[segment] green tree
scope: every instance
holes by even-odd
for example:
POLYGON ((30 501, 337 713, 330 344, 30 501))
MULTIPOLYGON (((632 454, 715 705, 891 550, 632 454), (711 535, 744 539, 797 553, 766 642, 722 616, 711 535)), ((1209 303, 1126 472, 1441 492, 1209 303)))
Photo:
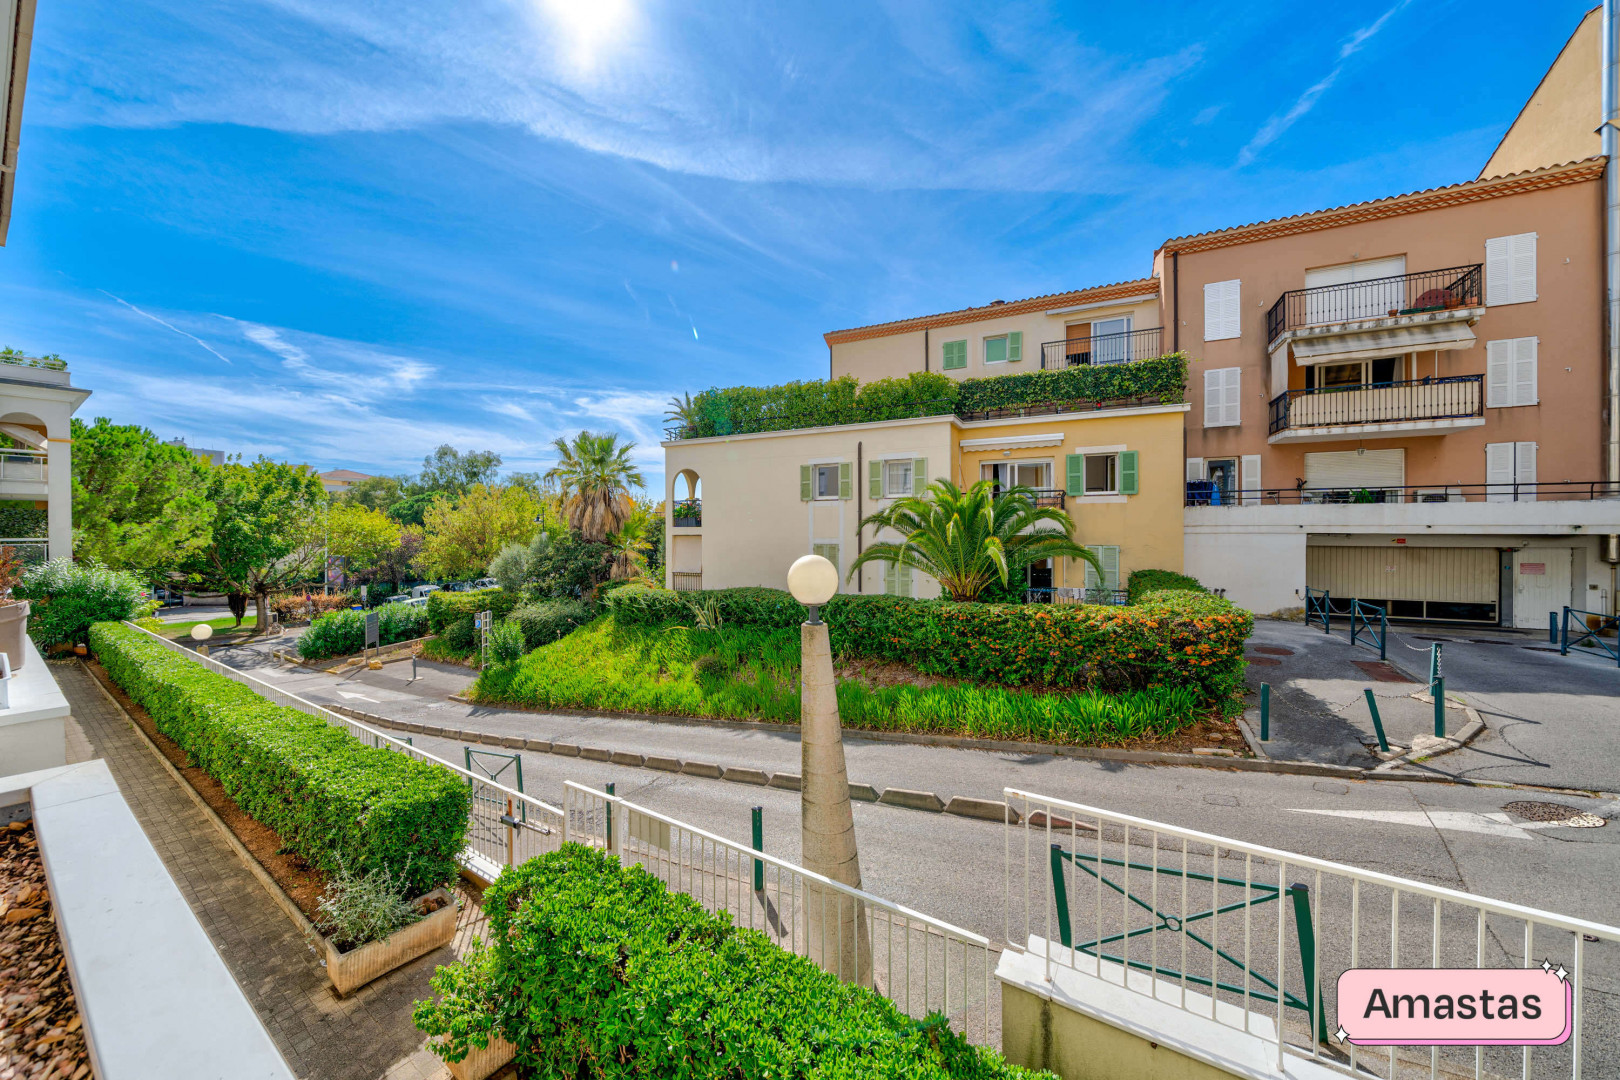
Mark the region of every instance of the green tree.
POLYGON ((477 484, 453 502, 443 498, 430 506, 425 516, 423 547, 415 564, 431 576, 440 579, 463 580, 481 575, 504 547, 513 542, 528 543, 539 527, 535 522, 542 509, 526 492, 518 488, 477 484))
POLYGON ((617 433, 596 434, 582 430, 571 443, 559 436, 553 444, 559 455, 559 462, 544 475, 558 483, 563 511, 569 525, 590 542, 603 542, 630 518, 635 509, 630 488, 645 488, 644 478, 628 456, 635 446, 632 441, 619 445, 617 433))
POLYGON ((587 541, 577 531, 569 531, 556 536, 549 536, 543 544, 537 537, 530 550, 529 575, 539 596, 550 599, 580 599, 590 602, 594 600, 597 587, 610 578, 614 556, 614 549, 608 543, 587 541))
POLYGON ((239 622, 246 597, 254 601, 258 628, 267 627, 269 595, 308 581, 320 565, 324 541, 323 517, 328 502, 319 477, 306 466, 273 462, 261 457, 250 465, 234 461, 210 470, 208 498, 217 510, 211 543, 192 555, 185 567, 189 579, 202 588, 227 593, 239 622))
POLYGON ((1095 553, 1072 540, 1073 521, 1056 507, 1037 507, 1033 490, 1025 487, 1002 488, 997 494, 991 481, 979 481, 964 491, 946 478, 931 482, 925 495, 904 497, 864 519, 860 526, 894 530, 903 538, 898 541, 877 541, 868 546, 849 568, 850 578, 868 561, 908 566, 934 577, 952 600, 973 601, 997 584, 1004 587, 1021 576, 1029 564, 1048 558, 1078 558, 1090 563, 1101 577, 1103 570, 1095 553))
POLYGON ((401 526, 392 518, 380 511, 356 505, 338 504, 330 507, 324 527, 324 534, 329 557, 343 560, 349 571, 364 581, 373 580, 379 567, 400 544, 401 526))
POLYGON ((335 497, 336 502, 386 512, 403 497, 403 486, 409 478, 397 476, 373 476, 354 483, 335 497))
POLYGON ((115 569, 137 570, 148 577, 189 557, 210 543, 215 510, 207 497, 210 466, 185 447, 164 444, 150 430, 136 425, 118 425, 99 417, 91 424, 72 420, 72 481, 75 555, 115 569))
POLYGON ((630 580, 647 575, 653 547, 649 538, 655 531, 662 532, 662 514, 655 520, 649 507, 638 500, 629 517, 606 539, 614 554, 611 573, 612 580, 630 580))
POLYGON ((444 492, 459 496, 476 486, 494 486, 502 460, 500 455, 492 451, 474 451, 464 453, 447 444, 443 444, 424 458, 422 472, 407 488, 407 493, 444 492))
POLYGON ((445 497, 445 493, 438 491, 430 491, 418 493, 404 497, 387 508, 387 513, 403 526, 414 526, 420 528, 424 525, 427 511, 435 502, 445 497))

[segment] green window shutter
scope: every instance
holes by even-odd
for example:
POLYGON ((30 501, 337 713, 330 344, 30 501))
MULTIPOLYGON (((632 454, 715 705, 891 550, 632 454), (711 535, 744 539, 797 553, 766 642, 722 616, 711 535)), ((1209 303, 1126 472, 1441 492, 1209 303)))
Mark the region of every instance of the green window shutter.
POLYGON ((923 458, 913 459, 912 490, 913 494, 920 496, 925 492, 928 483, 927 474, 927 460, 923 458))
POLYGON ((853 498, 852 464, 847 462, 839 463, 839 498, 845 500, 853 498))
POLYGON ((883 463, 874 459, 870 464, 869 471, 869 497, 873 499, 880 499, 884 498, 883 463))
POLYGON ((1007 345, 1007 362, 1019 362, 1022 358, 1022 332, 1012 332, 1008 334, 1007 345))
POLYGON ((812 553, 828 559, 836 568, 840 568, 840 545, 836 543, 825 544, 819 543, 813 545, 812 553))
POLYGON ((1138 451, 1124 451, 1119 454, 1117 483, 1119 493, 1123 495, 1136 495, 1139 489, 1138 472, 1138 451))
POLYGON ((943 343, 943 368, 947 370, 966 368, 966 340, 950 341, 943 343))
POLYGON ((1099 580, 1095 569, 1089 562, 1084 563, 1086 589, 1103 587, 1117 590, 1119 579, 1119 556, 1120 550, 1117 545, 1091 545, 1090 549, 1098 558, 1104 569, 1103 579, 1099 580))
POLYGON ((809 465, 802 465, 800 469, 801 501, 810 501, 813 497, 813 467, 809 465))
POLYGON ((987 364, 1005 362, 1008 357, 1007 353, 1008 339, 1004 336, 984 339, 984 362, 987 364))
POLYGON ((900 566, 897 573, 897 594, 906 597, 914 597, 913 582, 913 568, 909 566, 900 566))
POLYGON ((1070 496, 1082 496, 1084 491, 1084 456, 1076 454, 1065 455, 1066 479, 1066 494, 1070 496))
POLYGON ((884 594, 889 595, 897 595, 897 565, 891 562, 884 564, 884 594))

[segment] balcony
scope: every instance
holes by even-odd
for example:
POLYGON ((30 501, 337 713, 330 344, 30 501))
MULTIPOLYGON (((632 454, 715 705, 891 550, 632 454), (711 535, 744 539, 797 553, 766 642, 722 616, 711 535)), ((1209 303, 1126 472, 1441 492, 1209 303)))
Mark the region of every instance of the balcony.
POLYGON ((1483 264, 1469 265, 1285 292, 1267 313, 1268 343, 1273 346, 1290 331, 1370 321, 1399 320, 1413 321, 1453 312, 1464 313, 1483 306, 1483 264))
POLYGON ((1424 435, 1483 425, 1484 395, 1483 374, 1285 391, 1270 402, 1269 443, 1326 441, 1345 438, 1403 434, 1424 435))
MULTIPOLYGON (((1034 504, 1037 508, 1049 507, 1053 508, 1064 509, 1066 504, 1066 492, 1062 489, 1038 488, 1027 488, 1023 489, 1032 496, 1034 504)), ((1001 498, 1004 493, 1002 488, 998 486, 994 492, 994 498, 1001 498)))
POLYGON ((45 454, 33 451, 6 449, 0 451, 0 482, 17 482, 37 484, 44 484, 47 479, 47 459, 45 454))
POLYGON ((1075 366, 1125 363, 1155 358, 1162 355, 1162 328, 1152 328, 1140 330, 1076 338, 1042 344, 1041 369, 1046 370, 1059 370, 1075 366))
POLYGON ((701 499, 687 499, 675 502, 672 509, 673 526, 677 528, 700 528, 702 523, 701 506, 701 499))

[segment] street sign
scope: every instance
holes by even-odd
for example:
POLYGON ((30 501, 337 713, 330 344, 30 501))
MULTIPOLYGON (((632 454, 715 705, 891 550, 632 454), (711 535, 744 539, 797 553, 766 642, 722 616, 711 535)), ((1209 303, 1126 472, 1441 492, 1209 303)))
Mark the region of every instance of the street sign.
POLYGON ((368 587, 365 583, 360 586, 360 599, 363 606, 368 602, 368 587))
POLYGON ((375 611, 366 613, 365 620, 365 648, 374 648, 378 646, 380 638, 379 627, 379 614, 375 611))

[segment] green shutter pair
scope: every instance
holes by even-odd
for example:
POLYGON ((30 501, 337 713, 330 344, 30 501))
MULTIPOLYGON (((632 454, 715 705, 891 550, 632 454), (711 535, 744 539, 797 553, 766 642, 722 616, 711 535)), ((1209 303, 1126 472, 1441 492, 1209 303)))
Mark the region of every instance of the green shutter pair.
POLYGON ((966 352, 967 340, 945 341, 942 346, 943 362, 943 370, 953 370, 966 368, 967 362, 966 352))
MULTIPOLYGON (((800 465, 800 501, 811 501, 815 496, 814 483, 815 465, 800 465)), ((846 462, 838 463, 839 477, 839 499, 844 500, 853 498, 852 464, 846 462)))
MULTIPOLYGON (((1137 451, 1123 451, 1118 454, 1117 471, 1117 493, 1123 495, 1135 495, 1139 493, 1139 463, 1137 451)), ((1066 476, 1065 493, 1070 496, 1083 496, 1085 489, 1084 467, 1086 455, 1073 454, 1065 456, 1066 476)))
POLYGON ((912 587, 913 573, 911 566, 903 566, 892 562, 885 564, 884 579, 884 591, 886 595, 903 596, 909 597, 913 595, 912 587))
POLYGON ((1103 567, 1103 577, 1099 579, 1095 568, 1088 562, 1084 563, 1086 588, 1102 588, 1119 589, 1120 571, 1120 548, 1116 545, 1089 545, 1091 551, 1097 556, 1103 567))
MULTIPOLYGON (((868 497, 876 500, 891 496, 886 490, 885 460, 873 460, 869 466, 869 476, 868 497)), ((927 482, 927 459, 912 459, 913 472, 911 494, 916 495, 920 494, 925 490, 927 482)))

